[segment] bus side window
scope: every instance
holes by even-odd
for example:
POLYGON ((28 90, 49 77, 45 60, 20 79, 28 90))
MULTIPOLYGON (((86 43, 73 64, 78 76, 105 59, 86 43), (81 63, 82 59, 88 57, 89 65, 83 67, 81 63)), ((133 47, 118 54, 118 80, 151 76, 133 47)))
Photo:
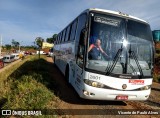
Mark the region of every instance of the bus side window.
POLYGON ((70 38, 70 34, 71 26, 68 26, 66 30, 66 37, 65 41, 67 42, 69 39, 70 38))
POLYGON ((64 31, 63 29, 62 41, 62 43, 65 42, 66 29, 64 31))
POLYGON ((71 27, 70 31, 71 29, 70 34, 70 36, 68 40, 72 41, 75 40, 76 31, 77 27, 77 19, 72 23, 71 27))

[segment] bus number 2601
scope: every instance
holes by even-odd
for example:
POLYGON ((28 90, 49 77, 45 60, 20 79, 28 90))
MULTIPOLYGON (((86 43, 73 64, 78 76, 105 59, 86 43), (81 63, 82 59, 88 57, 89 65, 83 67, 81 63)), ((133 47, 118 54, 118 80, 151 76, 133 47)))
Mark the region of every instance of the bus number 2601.
POLYGON ((100 77, 98 76, 91 75, 90 74, 89 79, 96 80, 100 80, 100 77))

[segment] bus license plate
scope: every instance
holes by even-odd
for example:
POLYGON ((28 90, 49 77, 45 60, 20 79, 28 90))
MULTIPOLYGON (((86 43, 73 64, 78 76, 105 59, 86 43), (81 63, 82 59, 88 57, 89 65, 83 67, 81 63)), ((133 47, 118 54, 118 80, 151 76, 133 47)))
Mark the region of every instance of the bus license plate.
POLYGON ((119 100, 128 100, 128 96, 116 96, 116 99, 119 100))

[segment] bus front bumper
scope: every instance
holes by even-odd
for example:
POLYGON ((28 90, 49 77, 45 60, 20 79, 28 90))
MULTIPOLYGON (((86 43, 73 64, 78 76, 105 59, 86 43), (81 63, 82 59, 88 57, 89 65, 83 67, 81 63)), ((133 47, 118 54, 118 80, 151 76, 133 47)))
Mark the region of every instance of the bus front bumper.
POLYGON ((86 99, 101 100, 115 100, 119 101, 130 100, 147 100, 149 97, 151 90, 152 89, 140 91, 129 91, 113 90, 105 89, 101 88, 97 88, 86 85, 85 85, 83 90, 80 93, 80 97, 86 99))

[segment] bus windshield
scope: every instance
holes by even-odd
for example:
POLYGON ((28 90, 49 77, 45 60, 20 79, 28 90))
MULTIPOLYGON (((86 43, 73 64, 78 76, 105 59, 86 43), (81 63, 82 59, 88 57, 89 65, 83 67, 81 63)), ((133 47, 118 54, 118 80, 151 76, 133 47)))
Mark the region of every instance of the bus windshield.
POLYGON ((91 13, 91 20, 90 35, 88 43, 88 50, 86 68, 106 74, 122 74, 139 75, 144 77, 146 76, 150 76, 152 75, 153 63, 152 55, 153 57, 152 36, 151 31, 149 25, 147 24, 132 20, 128 19, 126 19, 114 16, 99 14, 95 13, 91 13))

